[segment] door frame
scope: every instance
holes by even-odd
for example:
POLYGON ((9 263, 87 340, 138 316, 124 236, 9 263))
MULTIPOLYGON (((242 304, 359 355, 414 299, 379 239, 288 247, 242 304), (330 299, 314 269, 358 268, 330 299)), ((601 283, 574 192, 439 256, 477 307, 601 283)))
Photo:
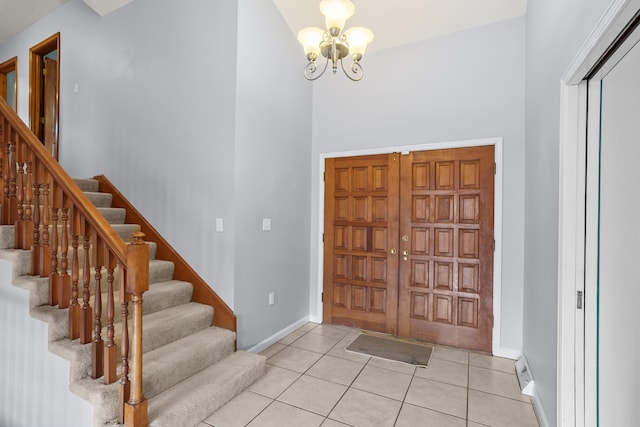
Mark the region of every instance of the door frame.
POLYGON ((592 355, 585 354, 585 346, 592 347, 594 337, 590 337, 588 330, 593 321, 591 315, 587 316, 587 325, 584 314, 576 309, 576 296, 578 291, 584 291, 585 271, 585 231, 586 153, 585 144, 587 133, 587 84, 584 80, 596 64, 600 63, 603 57, 640 8, 640 0, 613 0, 570 64, 561 79, 559 159, 558 288, 557 375, 557 425, 568 426, 595 425, 595 412, 585 409, 585 399, 593 399, 585 395, 585 384, 584 371, 576 371, 576 362, 579 369, 586 369, 582 363, 593 364, 592 355), (586 336, 580 336, 585 330, 587 326, 586 336))
MULTIPOLYGON (((15 86, 14 90, 15 98, 15 111, 18 112, 18 58, 19 57, 15 56, 0 64, 0 73, 6 80, 6 75, 11 72, 15 72, 15 86)), ((0 93, 0 96, 4 96, 6 98, 7 93, 0 93)), ((6 92, 8 88, 4 87, 4 92, 6 92)))
POLYGON ((42 141, 43 136, 40 130, 39 118, 43 113, 40 102, 44 94, 40 70, 41 70, 44 62, 44 56, 53 51, 57 51, 56 102, 56 110, 55 123, 56 133, 55 142, 56 148, 55 159, 59 160, 59 142, 60 88, 60 32, 58 32, 30 48, 29 57, 29 126, 33 133, 42 141))
POLYGON ((324 183, 325 163, 326 158, 337 158, 381 154, 400 153, 414 151, 427 151, 458 148, 465 148, 490 145, 494 146, 494 160, 496 164, 496 171, 494 183, 494 230, 495 248, 493 264, 493 305, 494 325, 492 333, 492 351, 494 355, 515 359, 519 356, 520 352, 501 348, 501 327, 502 251, 502 215, 503 193, 503 137, 498 137, 467 140, 440 142, 425 144, 411 145, 328 153, 320 153, 319 158, 318 225, 318 254, 317 305, 318 321, 322 323, 323 310, 322 294, 323 290, 324 256, 323 236, 324 228, 324 207, 325 187, 324 183))

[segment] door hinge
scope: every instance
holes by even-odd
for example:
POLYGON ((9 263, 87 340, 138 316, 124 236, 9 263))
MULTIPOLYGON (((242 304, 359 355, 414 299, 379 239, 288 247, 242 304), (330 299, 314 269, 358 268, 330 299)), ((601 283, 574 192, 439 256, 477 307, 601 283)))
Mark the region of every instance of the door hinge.
POLYGON ((493 250, 495 253, 496 247, 496 243, 494 238, 493 243, 493 250))
POLYGON ((324 302, 324 294, 322 291, 321 296, 321 302, 324 302))
POLYGON ((494 175, 498 174, 497 173, 497 164, 498 163, 494 162, 494 175))
POLYGON ((323 182, 327 181, 326 180, 326 172, 323 172, 323 182))
POLYGON ((42 75, 45 76, 46 76, 46 68, 43 68, 42 71, 42 75))
POLYGON ((491 326, 493 329, 494 325, 494 315, 492 315, 491 318, 491 326))
POLYGON ((583 307, 583 291, 577 291, 577 309, 582 309, 583 307))
POLYGON ((40 118, 40 123, 43 124, 45 123, 45 118, 43 117, 40 118))
POLYGON ((323 232, 322 237, 322 241, 324 244, 325 239, 325 235, 323 232))

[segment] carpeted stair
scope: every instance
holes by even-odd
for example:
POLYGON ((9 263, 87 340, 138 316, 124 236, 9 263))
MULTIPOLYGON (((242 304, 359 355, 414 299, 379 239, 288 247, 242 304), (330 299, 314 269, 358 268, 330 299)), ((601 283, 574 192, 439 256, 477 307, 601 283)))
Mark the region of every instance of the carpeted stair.
MULTIPOLYGON (((235 350, 235 332, 211 326, 214 314, 212 306, 191 302, 193 288, 190 283, 173 280, 173 262, 155 259, 156 245, 150 241, 150 289, 144 294, 143 317, 143 391, 149 402, 149 424, 154 427, 197 426, 202 421, 264 374, 265 357, 254 354, 235 350)), ((11 249, 13 245, 13 226, 0 226, 0 256, 13 261, 14 285, 30 291, 31 316, 49 324, 49 350, 70 361, 70 390, 94 405, 94 426, 116 425, 118 404, 118 382, 105 386, 100 379, 90 379, 91 363, 91 344, 83 345, 67 338, 69 310, 48 306, 48 278, 30 276, 30 252, 11 249)), ((116 231, 127 241, 140 226, 124 223, 125 209, 111 208, 111 194, 98 192, 98 181, 79 178, 76 182, 116 231)), ((105 318, 107 297, 106 292, 102 297, 103 328, 106 324, 105 318)), ((121 326, 119 322, 115 325, 116 343, 120 344, 121 326)), ((103 269, 102 291, 106 289, 106 270, 103 269)), ((115 321, 120 322, 120 307, 117 303, 115 321)), ((93 294, 95 280, 92 276, 91 289, 93 294)), ((106 340, 106 329, 102 337, 106 340)), ((81 262, 84 254, 80 251, 81 262)))

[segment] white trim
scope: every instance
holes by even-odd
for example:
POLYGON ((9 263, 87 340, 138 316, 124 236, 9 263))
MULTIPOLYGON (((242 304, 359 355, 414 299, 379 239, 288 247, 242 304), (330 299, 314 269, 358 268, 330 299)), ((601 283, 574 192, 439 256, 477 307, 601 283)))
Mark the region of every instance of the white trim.
POLYGON ((258 353, 269 347, 282 339, 301 327, 310 322, 310 316, 306 316, 301 319, 297 321, 292 324, 269 337, 252 347, 244 351, 255 353, 258 353))
MULTIPOLYGON (((558 320, 557 425, 568 426, 577 426, 576 413, 584 404, 576 402, 577 396, 584 399, 584 389, 576 390, 576 358, 584 358, 584 348, 576 348, 576 322, 577 316, 575 304, 576 291, 584 285, 584 228, 578 230, 578 223, 584 224, 584 200, 580 201, 578 196, 584 197, 584 184, 585 174, 584 165, 585 125, 583 121, 587 107, 586 90, 577 86, 584 78, 586 74, 597 62, 640 7, 640 0, 613 0, 563 75, 561 85, 560 147, 559 174, 559 187, 558 272, 558 320)), ((580 422, 585 414, 578 414, 580 422)), ((536 405, 542 411, 542 405, 536 405)))
POLYGON ((587 72, 593 67, 604 52, 611 44, 615 38, 621 31, 634 14, 629 14, 631 8, 624 8, 631 2, 638 3, 634 0, 613 0, 600 19, 585 42, 580 49, 563 75, 562 80, 566 85, 577 85, 585 77, 587 72))
POLYGON ((439 142, 435 143, 401 146, 339 152, 321 153, 319 157, 318 222, 318 266, 317 289, 317 316, 313 316, 315 321, 322 324, 323 312, 322 294, 323 290, 323 247, 322 236, 324 228, 324 185, 325 159, 330 158, 335 158, 414 151, 422 151, 494 145, 495 149, 494 155, 497 168, 494 183, 494 236, 496 243, 494 255, 493 286, 493 305, 494 325, 492 339, 492 350, 493 354, 508 358, 517 359, 521 351, 501 347, 501 306, 502 284, 502 216, 503 194, 503 139, 499 137, 468 140, 439 142))
POLYGON ((534 384, 533 389, 533 393, 531 399, 534 411, 537 417, 540 427, 551 427, 547 417, 541 400, 537 392, 535 385, 535 380, 533 380, 534 384))

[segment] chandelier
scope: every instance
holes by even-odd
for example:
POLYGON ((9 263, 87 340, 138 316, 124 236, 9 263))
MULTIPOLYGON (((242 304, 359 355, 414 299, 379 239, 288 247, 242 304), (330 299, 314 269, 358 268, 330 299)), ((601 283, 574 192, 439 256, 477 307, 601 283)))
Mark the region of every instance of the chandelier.
POLYGON ((332 65, 333 74, 337 73, 338 61, 346 76, 353 81, 360 81, 364 75, 360 62, 365 52, 367 45, 373 41, 373 34, 368 28, 356 27, 343 31, 346 21, 354 14, 355 8, 351 0, 322 0, 319 5, 321 13, 325 16, 327 31, 314 27, 308 27, 301 30, 298 34, 298 40, 303 46, 308 63, 304 69, 304 77, 308 80, 316 80, 324 74, 330 61, 332 65), (316 61, 321 54, 325 59, 325 64, 320 73, 316 61), (349 71, 344 67, 343 58, 351 56, 352 63, 349 71))

